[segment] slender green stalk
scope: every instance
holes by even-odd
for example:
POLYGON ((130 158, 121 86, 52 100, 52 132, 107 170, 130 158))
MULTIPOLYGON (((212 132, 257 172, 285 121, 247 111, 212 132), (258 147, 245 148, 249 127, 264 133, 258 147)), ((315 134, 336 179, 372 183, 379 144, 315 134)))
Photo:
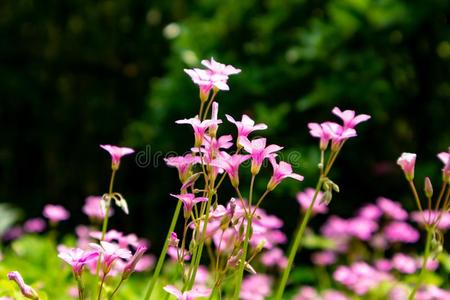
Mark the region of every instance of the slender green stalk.
POLYGON ((282 274, 282 278, 279 285, 274 300, 281 300, 293 263, 295 257, 297 253, 300 248, 300 244, 307 225, 312 213, 313 208, 322 185, 322 176, 318 181, 312 201, 307 210, 298 230, 296 234, 294 242, 289 252, 288 263, 282 274))
POLYGON ((408 300, 414 300, 415 298, 416 293, 421 284, 423 280, 423 276, 426 269, 427 260, 428 260, 430 253, 432 235, 432 231, 429 229, 427 229, 426 243, 425 247, 425 251, 423 259, 422 265, 417 282, 416 282, 415 286, 412 291, 408 298, 408 300))
MULTIPOLYGON (((413 181, 412 180, 408 180, 408 182, 413 193, 414 197, 415 200, 418 208, 422 213, 423 211, 418 194, 413 181)), ((425 224, 427 224, 426 222, 425 224)))
POLYGON ((240 290, 243 277, 244 269, 247 255, 248 247, 249 242, 251 233, 252 225, 251 205, 252 205, 253 191, 255 178, 256 174, 252 174, 252 178, 251 178, 249 195, 248 212, 246 213, 247 223, 246 233, 245 235, 243 247, 243 252, 240 260, 235 289, 233 299, 238 300, 239 298, 240 290))
POLYGON ((84 300, 84 289, 82 284, 81 277, 79 277, 75 275, 76 280, 77 282, 78 290, 79 300, 84 300))
POLYGON ((105 280, 107 274, 104 274, 102 277, 102 278, 98 294, 97 300, 100 300, 101 299, 101 295, 102 293, 103 287, 105 280))
POLYGON ((113 298, 113 297, 117 292, 121 286, 124 281, 124 279, 121 279, 119 283, 111 294, 108 298, 110 300, 113 298))
POLYGON ((176 207, 166 238, 164 245, 159 257, 155 270, 147 288, 146 293, 144 297, 144 300, 146 300, 150 299, 153 290, 165 260, 166 254, 168 249, 169 241, 172 232, 174 231, 175 227, 181 208, 182 204, 182 200, 179 200, 176 207))

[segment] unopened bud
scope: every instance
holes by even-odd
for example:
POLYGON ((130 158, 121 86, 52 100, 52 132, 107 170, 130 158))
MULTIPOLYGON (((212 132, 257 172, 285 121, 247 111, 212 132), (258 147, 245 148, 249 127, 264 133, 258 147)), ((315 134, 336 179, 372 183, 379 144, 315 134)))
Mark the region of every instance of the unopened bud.
POLYGON ((40 298, 39 297, 36 291, 31 287, 25 283, 22 277, 19 272, 15 271, 8 273, 8 277, 9 279, 14 281, 19 287, 23 296, 30 299, 38 300, 40 298))
POLYGON ((429 178, 430 177, 425 177, 424 190, 425 194, 427 198, 431 198, 433 195, 433 187, 431 182, 429 178))
POLYGON ((322 203, 326 205, 327 205, 331 202, 332 198, 332 192, 328 190, 327 192, 326 190, 322 197, 320 201, 321 205, 322 203))

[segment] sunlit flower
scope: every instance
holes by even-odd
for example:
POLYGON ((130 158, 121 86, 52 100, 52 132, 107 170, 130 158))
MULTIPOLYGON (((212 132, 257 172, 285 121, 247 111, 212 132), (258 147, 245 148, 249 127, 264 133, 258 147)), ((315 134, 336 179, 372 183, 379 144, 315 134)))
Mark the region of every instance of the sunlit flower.
POLYGON ((47 204, 44 208, 43 213, 44 217, 48 218, 52 223, 57 223, 61 221, 69 219, 70 215, 70 213, 62 206, 58 205, 47 204))
POLYGON ((194 300, 200 297, 207 297, 210 295, 211 291, 210 289, 201 289, 193 288, 193 289, 189 291, 181 292, 179 289, 172 285, 166 285, 163 289, 167 292, 173 295, 178 299, 176 300, 194 300))
POLYGON ((250 142, 247 138, 243 138, 241 142, 243 147, 251 156, 252 160, 251 173, 254 175, 258 174, 264 159, 274 155, 274 153, 284 148, 277 145, 270 145, 266 147, 266 139, 264 138, 255 139, 250 142))
POLYGON ((365 121, 369 120, 371 118, 370 116, 365 114, 355 115, 355 111, 351 110, 349 110, 341 111, 338 107, 334 107, 332 111, 332 113, 341 118, 344 124, 345 129, 346 128, 353 128, 358 124, 365 121))
POLYGON ((100 145, 100 147, 107 151, 111 155, 112 161, 112 169, 116 171, 119 167, 121 158, 126 155, 127 155, 131 154, 135 152, 133 149, 126 147, 120 147, 112 145, 100 145))
POLYGON ((122 279, 127 279, 135 270, 136 266, 143 256, 147 249, 147 247, 143 245, 139 245, 135 253, 123 268, 122 279))
POLYGON ((211 162, 211 165, 221 168, 225 170, 229 176, 231 182, 236 188, 239 184, 239 167, 242 163, 250 158, 250 155, 246 155, 236 154, 230 155, 225 152, 221 152, 217 158, 211 162))
POLYGON ((185 182, 189 176, 189 172, 191 168, 191 166, 195 164, 200 162, 200 157, 191 155, 190 153, 183 156, 169 157, 164 159, 167 165, 171 167, 176 167, 178 171, 180 180, 181 182, 185 182))
POLYGON ((269 156, 270 163, 272 164, 273 170, 273 174, 269 181, 267 185, 267 189, 269 190, 273 190, 280 182, 288 177, 299 181, 303 181, 304 177, 300 175, 293 172, 292 167, 289 163, 282 161, 278 164, 276 161, 275 157, 271 156, 270 158, 269 156))
POLYGON ((192 69, 184 69, 184 72, 188 74, 191 78, 193 82, 199 86, 200 92, 200 98, 202 102, 206 101, 208 98, 210 90, 214 88, 218 90, 224 90, 226 91, 230 89, 227 83, 228 76, 219 74, 215 74, 209 70, 205 70, 197 68, 192 69))
POLYGON ((398 159, 396 164, 400 165, 408 181, 412 181, 414 178, 414 171, 416 159, 416 154, 412 153, 402 153, 402 154, 398 159))
POLYGON ((182 201, 183 202, 184 214, 185 218, 189 218, 193 209, 194 205, 200 202, 204 202, 208 201, 208 198, 204 197, 195 197, 195 195, 190 193, 185 193, 187 194, 182 194, 178 195, 170 194, 172 196, 182 201))
POLYGON ((86 251, 79 248, 74 248, 70 249, 63 247, 59 247, 58 250, 59 252, 58 257, 65 261, 71 266, 74 273, 76 277, 80 277, 83 267, 88 263, 98 257, 98 251, 86 251))
POLYGON ((110 271, 115 261, 120 258, 129 259, 132 255, 130 251, 126 249, 120 248, 117 244, 104 241, 100 241, 100 245, 93 243, 89 244, 91 248, 98 251, 98 252, 102 257, 102 265, 104 274, 108 274, 110 271))
MULTIPOLYGON (((189 124, 193 127, 195 140, 195 147, 199 147, 201 145, 207 129, 213 124, 213 120, 208 120, 200 121, 200 120, 197 115, 196 117, 188 119, 177 120, 175 123, 180 124, 189 124)), ((219 124, 222 122, 218 120, 214 123, 219 124)))
POLYGON ((251 132, 259 130, 263 130, 267 129, 267 125, 263 123, 257 124, 255 126, 255 122, 251 118, 244 114, 243 113, 241 120, 242 121, 237 121, 232 117, 229 115, 225 115, 228 120, 228 121, 236 125, 238 133, 237 140, 237 141, 238 146, 241 146, 241 139, 244 138, 248 138, 248 136, 251 132))
POLYGON ((209 60, 202 60, 200 63, 206 67, 215 74, 219 75, 223 75, 227 76, 237 74, 241 72, 241 70, 236 68, 231 65, 226 65, 215 61, 213 57, 208 61, 209 60))

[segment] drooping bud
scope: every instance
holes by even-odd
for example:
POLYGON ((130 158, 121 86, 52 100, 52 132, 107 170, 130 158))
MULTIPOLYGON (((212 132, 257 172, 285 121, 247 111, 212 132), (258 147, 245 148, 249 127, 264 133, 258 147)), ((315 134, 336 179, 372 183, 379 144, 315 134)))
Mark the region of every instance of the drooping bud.
POLYGON ((39 298, 38 293, 31 287, 25 283, 22 277, 19 272, 15 271, 8 273, 8 277, 9 279, 14 281, 19 287, 23 296, 30 299, 38 300, 39 298))
POLYGON ((137 264, 144 254, 147 249, 148 248, 143 245, 140 245, 137 249, 135 253, 132 258, 128 261, 123 270, 122 276, 122 280, 126 280, 135 270, 137 264))

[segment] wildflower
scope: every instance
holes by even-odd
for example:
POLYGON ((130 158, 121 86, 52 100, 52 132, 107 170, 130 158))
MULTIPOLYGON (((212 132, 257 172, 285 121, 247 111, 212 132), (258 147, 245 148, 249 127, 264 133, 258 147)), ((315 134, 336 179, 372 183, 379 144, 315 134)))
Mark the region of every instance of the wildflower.
POLYGON ((121 157, 136 152, 132 149, 127 147, 121 147, 110 145, 100 145, 100 147, 107 151, 111 155, 112 161, 112 168, 113 170, 117 170, 119 168, 121 157))
POLYGON ((417 268, 417 264, 415 259, 409 256, 402 253, 397 253, 393 256, 392 261, 392 263, 393 267, 402 273, 409 274, 411 274, 415 272, 417 268))
POLYGON ((431 225, 435 222, 437 222, 436 227, 441 230, 448 230, 450 227, 450 212, 440 211, 436 211, 424 210, 423 212, 419 211, 415 211, 411 213, 411 220, 412 220, 417 223, 423 225, 431 225))
POLYGON ((358 216, 364 218, 376 221, 377 220, 381 217, 383 213, 379 207, 373 204, 368 204, 364 206, 358 211, 358 216))
POLYGON ((290 164, 281 160, 279 164, 277 164, 275 157, 271 156, 269 159, 272 165, 273 169, 273 174, 269 181, 267 185, 267 189, 271 191, 272 190, 284 179, 289 177, 299 181, 303 181, 304 177, 298 174, 294 173, 290 164))
POLYGON ((252 132, 258 130, 263 130, 267 129, 267 125, 263 123, 257 124, 255 126, 255 122, 251 118, 244 114, 243 113, 241 120, 242 121, 237 121, 232 117, 230 115, 226 115, 227 120, 232 123, 236 125, 238 133, 237 139, 237 143, 238 147, 242 147, 241 140, 244 138, 248 138, 248 135, 252 132))
MULTIPOLYGON (((103 220, 105 216, 106 213, 104 205, 102 206, 101 202, 103 201, 101 196, 90 196, 85 199, 85 203, 83 207, 82 206, 82 211, 92 220, 97 222, 103 220)), ((109 213, 109 217, 113 215, 113 210, 114 209, 110 208, 109 213)))
POLYGON ((135 271, 138 272, 142 272, 150 270, 154 265, 156 260, 156 259, 154 255, 143 255, 139 261, 137 263, 135 267, 135 271))
POLYGON ((271 294, 271 290, 272 280, 268 275, 260 274, 248 276, 243 280, 240 295, 241 300, 263 300, 271 294))
POLYGON ((170 157, 164 159, 167 165, 171 167, 176 167, 178 171, 180 181, 184 183, 188 178, 191 167, 193 165, 200 162, 200 158, 196 156, 192 156, 192 154, 187 154, 184 156, 170 157))
POLYGON ((102 259, 103 271, 105 275, 110 272, 114 262, 119 258, 128 259, 132 256, 130 251, 126 249, 120 248, 117 244, 104 241, 100 241, 100 245, 92 243, 89 244, 91 248, 98 251, 99 254, 102 255, 102 259))
POLYGON ((408 214, 402 207, 400 203, 396 202, 384 197, 379 197, 376 201, 377 206, 380 208, 385 215, 395 220, 402 221, 407 219, 408 215, 408 214))
POLYGON ((184 217, 188 219, 191 214, 192 210, 195 204, 200 202, 204 202, 208 201, 208 198, 204 197, 195 197, 195 195, 190 193, 185 193, 187 194, 182 194, 178 195, 170 194, 172 196, 182 201, 184 205, 184 217))
POLYGON ((288 261, 283 252, 280 248, 274 248, 264 253, 261 257, 261 263, 264 265, 268 267, 276 266, 280 268, 280 269, 284 269, 287 265, 288 261))
POLYGON ((216 136, 218 127, 219 121, 221 122, 222 121, 218 119, 218 112, 219 106, 217 102, 213 102, 212 104, 211 119, 212 123, 210 127, 208 132, 211 137, 215 137, 216 136))
POLYGON ((98 251, 86 251, 79 248, 68 249, 64 247, 61 247, 57 249, 59 252, 58 257, 63 260, 71 266, 75 276, 78 278, 81 276, 81 273, 84 266, 85 265, 98 257, 98 251))
POLYGON ((224 169, 229 176, 231 182, 234 187, 237 187, 239 184, 239 177, 238 170, 239 172, 239 167, 242 163, 250 158, 250 155, 246 155, 236 154, 230 155, 225 152, 221 152, 218 158, 217 158, 211 162, 211 165, 224 169))
POLYGON ((166 285, 163 289, 167 292, 173 295, 178 299, 176 300, 195 300, 196 298, 203 297, 207 297, 210 295, 211 291, 210 289, 201 289, 193 288, 192 290, 188 291, 182 292, 174 286, 172 285, 166 285))
MULTIPOLYGON (((300 205, 302 210, 306 211, 310 205, 313 199, 313 197, 315 193, 315 189, 311 188, 307 188, 302 192, 297 193, 297 200, 300 205)), ((320 200, 323 196, 323 192, 319 191, 317 196, 317 200, 316 200, 312 209, 313 214, 314 213, 323 214, 328 212, 328 209, 325 203, 321 202, 320 200)))
POLYGON ((316 290, 316 289, 310 286, 304 286, 300 288, 297 294, 294 298, 293 300, 317 300, 321 299, 319 294, 316 290))
POLYGON ((8 278, 9 280, 13 280, 19 287, 23 296, 30 299, 35 299, 35 300, 39 299, 39 297, 36 291, 30 286, 25 283, 20 273, 16 271, 13 271, 8 273, 8 278))
POLYGON ((336 259, 336 253, 335 253, 331 251, 321 251, 313 253, 311 258, 313 262, 315 265, 324 266, 330 265, 334 263, 335 263, 336 259))
POLYGON ((314 137, 316 137, 320 139, 320 149, 321 151, 325 151, 328 146, 328 144, 332 137, 332 134, 327 126, 325 126, 326 123, 319 124, 317 123, 308 123, 308 127, 310 130, 310 135, 314 137))
POLYGON ((353 128, 358 124, 365 121, 370 120, 371 116, 364 114, 362 114, 355 116, 355 111, 351 110, 349 110, 341 111, 338 107, 334 107, 332 111, 332 113, 341 118, 344 124, 344 128, 353 128))
POLYGON ((352 137, 358 136, 357 135, 356 130, 352 128, 347 128, 333 122, 326 122, 322 124, 326 131, 327 130, 331 137, 332 143, 332 151, 336 151, 341 144, 346 140, 352 137))
POLYGON ((442 170, 443 174, 443 180, 448 183, 450 184, 450 146, 448 152, 442 152, 438 154, 438 158, 443 162, 444 166, 442 170))
POLYGON ((168 245, 172 247, 178 247, 179 241, 179 240, 177 236, 176 232, 172 232, 169 239, 169 243, 168 245))
POLYGON ((46 225, 45 221, 41 218, 34 218, 27 220, 24 224, 24 231, 30 233, 38 233, 44 231, 46 227, 46 225))
POLYGON ((362 240, 366 241, 370 239, 375 231, 379 228, 377 222, 368 219, 357 217, 354 218, 349 220, 348 221, 348 232, 350 235, 362 240))
POLYGON ((401 222, 398 221, 387 224, 384 229, 384 234, 387 240, 391 242, 395 242, 414 243, 418 241, 420 236, 419 232, 406 222, 401 222))
POLYGON ((219 124, 222 122, 219 120, 215 121, 215 123, 211 120, 207 120, 201 121, 200 120, 198 116, 196 116, 196 117, 188 119, 177 120, 175 123, 180 124, 189 124, 193 127, 195 140, 195 147, 200 147, 201 145, 207 129, 214 123, 214 124, 219 124))
POLYGON ((139 245, 135 253, 132 258, 128 261, 123 270, 122 276, 122 280, 124 280, 128 278, 135 270, 137 264, 140 260, 144 254, 147 249, 147 247, 143 245, 139 245))
POLYGON ((57 223, 61 221, 69 219, 70 215, 70 213, 63 207, 59 205, 46 204, 44 208, 43 213, 44 217, 48 218, 52 223, 57 223))
POLYGON ((241 70, 236 68, 231 65, 226 65, 218 62, 214 60, 213 56, 210 61, 206 60, 202 60, 201 63, 203 65, 213 72, 213 74, 227 76, 237 74, 241 72, 241 70))
POLYGON ((412 153, 402 153, 402 154, 398 159, 396 164, 400 165, 405 175, 405 176, 408 181, 412 181, 414 178, 414 170, 416 158, 416 154, 412 153))
POLYGON ((250 142, 247 138, 243 138, 241 143, 246 152, 247 152, 251 155, 252 161, 251 172, 254 176, 259 173, 263 160, 271 156, 276 152, 284 148, 277 145, 270 145, 266 147, 266 139, 264 138, 255 139, 250 142))
POLYGON ((211 89, 222 90, 228 91, 229 87, 227 83, 228 76, 219 74, 215 75, 212 71, 200 69, 198 67, 193 69, 184 69, 184 72, 190 76, 193 82, 199 86, 200 94, 200 98, 201 102, 205 102, 208 99, 211 89))

